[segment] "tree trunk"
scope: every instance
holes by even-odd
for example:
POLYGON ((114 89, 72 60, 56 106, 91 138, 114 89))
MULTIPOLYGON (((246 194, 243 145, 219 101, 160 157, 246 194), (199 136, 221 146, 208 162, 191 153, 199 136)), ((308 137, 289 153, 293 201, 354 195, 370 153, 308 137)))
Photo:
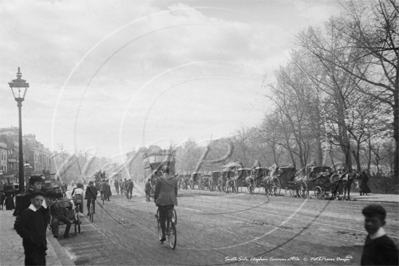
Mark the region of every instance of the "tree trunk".
MULTIPOLYGON (((393 107, 394 111, 394 119, 393 123, 394 131, 395 147, 394 156, 394 176, 395 178, 399 178, 399 89, 398 86, 394 94, 394 99, 395 103, 393 107)), ((398 77, 397 82, 398 83, 399 82, 399 78, 398 77)))

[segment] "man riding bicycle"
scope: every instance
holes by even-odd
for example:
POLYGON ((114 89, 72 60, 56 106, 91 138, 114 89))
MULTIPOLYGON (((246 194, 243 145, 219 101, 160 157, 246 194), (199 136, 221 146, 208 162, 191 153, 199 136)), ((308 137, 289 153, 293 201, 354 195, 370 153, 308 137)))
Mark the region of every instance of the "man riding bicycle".
MULTIPOLYGON (((95 214, 95 202, 97 195, 97 190, 93 183, 93 181, 91 181, 90 180, 89 185, 86 190, 85 197, 86 200, 87 198, 87 210, 89 211, 90 209, 90 205, 93 204, 93 211, 95 214)), ((89 217, 89 212, 88 214, 89 217)))
POLYGON ((159 209, 160 216, 159 220, 162 232, 162 237, 160 240, 161 244, 166 240, 165 235, 166 227, 166 223, 165 225, 166 220, 172 218, 173 214, 173 209, 176 204, 177 207, 177 193, 178 189, 177 182, 178 180, 169 174, 169 167, 166 165, 164 165, 161 170, 164 173, 158 179, 158 181, 155 187, 154 200, 159 209))
POLYGON ((84 193, 83 184, 79 183, 78 183, 76 188, 74 188, 71 194, 72 198, 74 202, 75 206, 79 205, 79 212, 82 213, 83 213, 83 205, 84 193))

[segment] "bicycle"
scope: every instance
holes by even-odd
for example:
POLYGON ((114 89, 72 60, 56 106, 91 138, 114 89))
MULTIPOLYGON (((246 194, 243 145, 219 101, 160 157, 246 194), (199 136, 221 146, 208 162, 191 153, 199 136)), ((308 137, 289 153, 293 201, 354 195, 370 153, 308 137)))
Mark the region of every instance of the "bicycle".
MULTIPOLYGON (((175 249, 177 242, 177 231, 176 227, 177 223, 177 214, 174 208, 173 209, 172 217, 168 217, 166 223, 166 230, 165 234, 167 238, 169 246, 173 249, 175 249)), ((160 216, 159 210, 158 208, 156 216, 157 220, 158 236, 159 240, 163 239, 162 238, 162 233, 161 224, 159 220, 160 216)))
POLYGON ((95 200, 93 199, 91 199, 91 203, 89 209, 89 219, 92 223, 94 219, 94 204, 95 200))

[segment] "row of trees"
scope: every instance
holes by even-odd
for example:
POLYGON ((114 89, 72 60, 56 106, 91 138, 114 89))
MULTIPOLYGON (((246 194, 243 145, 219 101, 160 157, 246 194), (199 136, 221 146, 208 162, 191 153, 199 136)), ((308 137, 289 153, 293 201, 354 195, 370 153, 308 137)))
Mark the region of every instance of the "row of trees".
POLYGON ((296 48, 290 54, 289 62, 275 71, 275 81, 263 84, 267 90, 267 96, 274 104, 272 110, 267 113, 258 127, 240 129, 233 137, 212 142, 209 146, 208 150, 191 140, 178 149, 177 169, 183 171, 193 171, 199 168, 198 162, 205 151, 207 158, 220 158, 226 151, 225 142, 233 143, 234 151, 228 159, 212 164, 202 163, 203 169, 210 170, 230 161, 238 161, 250 168, 257 160, 267 166, 274 164, 293 164, 298 170, 311 163, 317 165, 342 163, 346 170, 368 168, 375 164, 378 172, 380 164, 386 164, 393 170, 395 178, 399 176, 399 147, 399 6, 395 0, 381 0, 377 1, 349 1, 342 4, 343 12, 339 16, 331 18, 320 27, 310 27, 302 31, 296 38, 296 48))
POLYGON ((399 113, 399 7, 395 0, 380 0, 378 1, 350 1, 343 4, 343 13, 339 16, 330 18, 322 27, 309 27, 297 36, 296 50, 292 51, 289 62, 275 71, 276 82, 264 84, 270 91, 269 97, 275 105, 273 111, 267 114, 260 128, 265 141, 272 149, 275 155, 279 157, 279 148, 287 152, 295 166, 303 167, 313 160, 319 165, 326 161, 327 155, 333 162, 335 153, 342 153, 345 168, 351 170, 354 164, 359 171, 365 161, 361 158, 367 158, 366 163, 368 169, 371 164, 378 164, 387 157, 393 165, 394 176, 399 176, 398 164, 399 113))

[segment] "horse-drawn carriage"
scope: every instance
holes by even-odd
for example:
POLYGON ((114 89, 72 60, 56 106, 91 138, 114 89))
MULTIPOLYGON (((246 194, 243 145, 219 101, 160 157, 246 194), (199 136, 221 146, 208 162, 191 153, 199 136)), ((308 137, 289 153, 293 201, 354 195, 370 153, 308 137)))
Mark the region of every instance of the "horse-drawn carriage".
POLYGON ((335 174, 329 166, 308 166, 298 171, 295 178, 295 181, 299 182, 305 182, 306 192, 301 191, 300 196, 307 197, 311 197, 311 190, 315 198, 320 199, 324 198, 329 197, 336 193, 338 188, 340 179, 338 174, 335 174))
POLYGON ((280 188, 283 188, 285 192, 285 195, 295 196, 299 197, 303 197, 303 198, 307 196, 307 184, 305 179, 300 175, 297 176, 295 167, 291 166, 284 166, 280 167, 275 168, 277 169, 272 170, 273 172, 270 176, 277 177, 280 184, 280 188))
POLYGON ((247 178, 251 176, 251 169, 249 168, 239 168, 235 171, 237 171, 237 173, 235 177, 236 179, 236 192, 238 192, 239 188, 246 187, 248 188, 249 184, 247 181, 247 178))
POLYGON ((202 174, 200 180, 201 185, 201 189, 203 189, 208 188, 211 192, 213 189, 212 178, 211 174, 210 174, 204 173, 206 174, 202 174))
POLYGON ((246 177, 245 181, 246 181, 248 190, 250 194, 254 193, 256 187, 261 188, 261 187, 265 189, 265 193, 269 195, 279 195, 281 188, 281 186, 280 181, 277 176, 274 176, 270 175, 270 169, 265 167, 257 167, 253 169, 252 168, 250 176, 246 177))
POLYGON ((218 187, 220 187, 222 192, 228 193, 232 192, 236 192, 236 175, 235 171, 228 168, 225 168, 221 173, 219 178, 218 181, 218 187))

